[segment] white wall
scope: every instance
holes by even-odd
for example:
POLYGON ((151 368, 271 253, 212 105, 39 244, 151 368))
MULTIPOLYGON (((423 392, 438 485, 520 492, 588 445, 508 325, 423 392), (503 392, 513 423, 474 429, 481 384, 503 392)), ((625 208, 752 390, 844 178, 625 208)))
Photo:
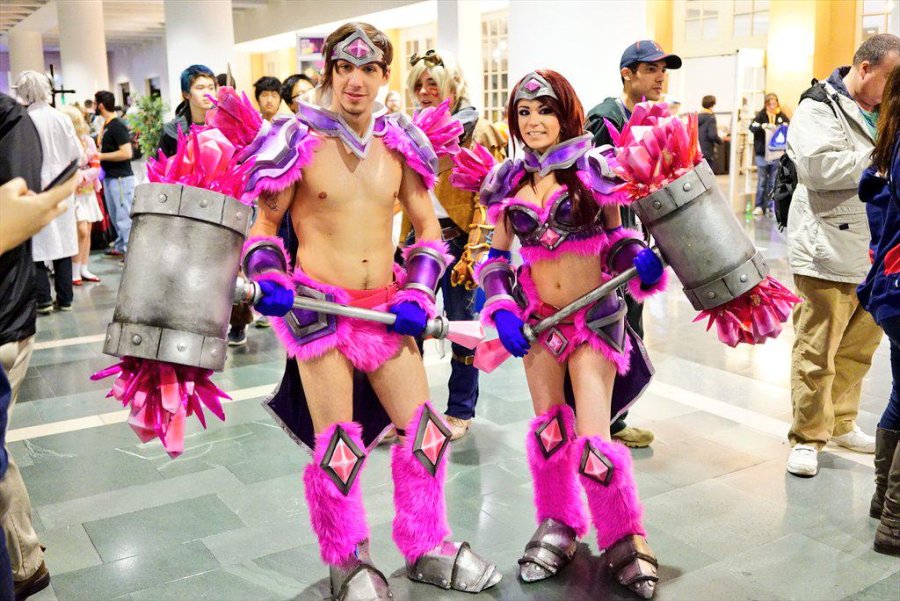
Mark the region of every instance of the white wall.
POLYGON ((110 84, 118 102, 122 102, 118 84, 124 82, 129 82, 132 96, 134 98, 148 94, 149 90, 146 80, 153 77, 159 77, 162 98, 170 105, 171 110, 180 102, 180 98, 171 98, 167 71, 166 48, 165 40, 161 38, 136 46, 118 47, 114 49, 110 63, 110 84))
POLYGON ((509 65, 511 86, 527 73, 536 69, 547 68, 558 71, 572 83, 586 112, 607 97, 620 94, 622 89, 619 65, 621 54, 628 45, 647 36, 646 7, 644 0, 558 0, 551 2, 534 2, 526 0, 511 0, 509 4, 509 65))

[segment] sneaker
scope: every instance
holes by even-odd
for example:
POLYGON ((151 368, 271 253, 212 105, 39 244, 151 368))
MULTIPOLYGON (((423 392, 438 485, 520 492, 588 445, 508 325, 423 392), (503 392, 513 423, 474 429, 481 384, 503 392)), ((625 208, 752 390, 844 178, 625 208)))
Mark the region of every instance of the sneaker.
POLYGON ((653 434, 650 430, 627 426, 616 433, 612 434, 612 438, 631 448, 644 448, 649 446, 655 438, 653 434))
POLYGON ((814 445, 796 444, 792 449, 788 458, 787 465, 787 472, 798 476, 811 477, 817 475, 818 465, 817 458, 818 450, 814 445))
POLYGON ((267 328, 271 327, 271 323, 267 317, 263 315, 259 315, 261 316, 255 321, 255 327, 260 328, 267 328))
POLYGON ((762 207, 756 206, 751 214, 755 217, 761 217, 764 215, 764 211, 762 207))
POLYGON ((72 306, 71 304, 67 304, 63 305, 58 303, 55 303, 54 307, 57 311, 66 312, 71 312, 72 310, 72 306))
POLYGON ((23 581, 14 583, 14 597, 15 601, 23 601, 29 597, 47 588, 50 583, 50 574, 43 560, 35 572, 30 578, 23 581))
POLYGON ((247 340, 245 329, 241 328, 239 329, 232 327, 229 331, 227 336, 228 346, 233 346, 233 347, 245 345, 247 340))
POLYGON ((114 257, 123 257, 124 253, 114 248, 110 248, 105 251, 105 255, 107 256, 114 257))
POLYGON ((37 313, 40 315, 48 315, 52 313, 54 309, 53 303, 49 303, 44 305, 37 305, 37 313))
POLYGON ((841 436, 832 436, 831 441, 850 450, 862 453, 875 454, 875 437, 866 434, 860 429, 858 425, 854 425, 853 430, 841 436))
POLYGON ((443 415, 451 433, 451 441, 455 441, 463 437, 466 433, 471 423, 472 419, 462 419, 447 415, 443 415))

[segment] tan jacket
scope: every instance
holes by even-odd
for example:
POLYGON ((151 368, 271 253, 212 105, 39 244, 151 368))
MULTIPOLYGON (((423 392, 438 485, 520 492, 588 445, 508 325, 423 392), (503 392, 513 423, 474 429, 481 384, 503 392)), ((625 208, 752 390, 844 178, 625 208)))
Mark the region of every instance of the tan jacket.
MULTIPOLYGON (((473 221, 473 217, 478 199, 476 194, 454 188, 450 183, 449 178, 453 162, 448 160, 442 160, 439 167, 440 171, 436 182, 434 192, 439 201, 453 222, 464 232, 468 232, 473 221)), ((472 141, 476 142, 489 150, 496 160, 500 161, 504 159, 506 143, 501 133, 488 121, 484 119, 478 119, 472 135, 472 141)), ((400 242, 405 241, 412 229, 412 225, 405 213, 402 220, 400 242)))
POLYGON ((858 197, 858 184, 864 169, 869 165, 874 142, 855 102, 835 89, 829 82, 824 85, 829 96, 825 103, 805 98, 799 105, 788 130, 787 153, 796 166, 798 182, 789 210, 787 238, 792 273, 831 281, 857 284, 865 278, 870 268, 868 249, 870 235, 865 205, 858 197))

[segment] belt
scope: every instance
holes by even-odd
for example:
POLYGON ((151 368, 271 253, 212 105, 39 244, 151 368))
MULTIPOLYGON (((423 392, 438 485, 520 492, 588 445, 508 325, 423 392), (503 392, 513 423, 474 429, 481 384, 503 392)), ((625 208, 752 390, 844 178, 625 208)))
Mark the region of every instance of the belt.
POLYGON ((442 240, 446 242, 465 234, 466 233, 449 218, 443 218, 439 220, 442 231, 442 240))

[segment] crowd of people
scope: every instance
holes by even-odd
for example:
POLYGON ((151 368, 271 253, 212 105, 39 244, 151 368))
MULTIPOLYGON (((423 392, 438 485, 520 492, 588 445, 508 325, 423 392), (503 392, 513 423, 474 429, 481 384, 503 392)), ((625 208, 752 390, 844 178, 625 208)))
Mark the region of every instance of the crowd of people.
MULTIPOLYGON (((436 49, 410 57, 407 91, 419 110, 447 107, 461 128, 457 144, 499 164, 474 188, 457 185, 459 165, 439 155, 401 110, 400 91, 389 91, 383 106, 375 101, 387 82, 393 49, 386 35, 369 25, 351 22, 327 37, 322 78, 301 74, 257 79, 253 93, 263 125, 251 135, 279 144, 277 136, 294 118, 309 128, 276 156, 297 161, 291 177, 265 183, 269 172, 254 171, 258 212, 240 267, 263 291, 260 301, 234 306, 227 343, 240 347, 250 324, 271 325, 290 356, 277 396, 302 394, 302 423, 289 425, 314 453, 304 476, 312 523, 338 599, 369 589, 376 599, 389 598, 389 584, 368 555, 368 530, 357 476, 369 447, 389 426, 396 512, 394 535, 412 580, 475 593, 501 581, 497 566, 449 537, 443 490, 449 441, 465 436, 476 414, 479 389, 473 349, 453 343, 447 407, 442 416, 430 405, 420 342, 439 290, 449 320, 481 320, 496 329, 507 353, 522 358, 535 413, 525 444, 533 482, 538 526, 518 563, 523 582, 549 579, 567 564, 593 522, 611 576, 645 599, 655 594, 658 562, 647 541, 628 448, 652 445, 653 432, 626 424, 633 397, 614 390, 614 382, 629 381, 628 390, 643 390, 653 369, 642 371, 643 300, 666 286, 663 266, 632 208, 600 192, 598 164, 605 164, 615 140, 608 124, 620 132, 640 103, 661 101, 668 70, 681 68, 682 60, 648 39, 626 47, 619 65, 622 89, 585 112, 572 85, 557 71, 533 70, 512 87, 504 128, 485 120, 469 96, 465 77, 451 53, 436 49), (386 310, 397 317, 387 332, 349 319, 321 332, 289 326, 297 287, 315 290, 347 305, 386 310), (533 341, 524 328, 633 265, 639 279, 533 341), (354 372, 366 374, 370 400, 354 413, 354 372), (401 213, 399 250, 388 232, 358 225, 389 222, 401 213), (354 458, 352 473, 331 468, 338 448, 354 458), (512 161, 513 147, 526 158, 512 161)), ((874 548, 888 554, 900 551, 900 37, 882 33, 863 42, 848 65, 809 88, 789 120, 771 92, 750 126, 759 176, 754 215, 767 211, 783 153, 797 169, 786 232, 794 287, 803 301, 794 309, 788 473, 809 478, 818 473, 818 454, 829 441, 860 453, 875 453, 876 487, 869 514, 879 520, 874 548), (874 437, 856 424, 862 384, 884 331, 890 340, 893 387, 874 437)), ((0 200, 4 214, 0 231, 0 435, 26 370, 34 344, 35 314, 72 310, 73 287, 101 281, 89 268, 92 224, 107 218, 117 235, 105 253, 120 259, 127 254, 135 184, 131 135, 109 91, 99 91, 81 107, 52 108, 50 79, 30 70, 15 81, 16 100, 0 94, 0 200)), ((29 497, 12 456, 0 447, 0 595, 14 588, 17 601, 46 587, 50 579, 32 523, 29 497)), ((197 63, 181 74, 181 103, 163 129, 158 152, 171 157, 193 126, 204 126, 218 88, 234 82, 197 63)), ((709 158, 721 142, 713 111, 716 97, 705 96, 698 122, 700 149, 709 158)))

